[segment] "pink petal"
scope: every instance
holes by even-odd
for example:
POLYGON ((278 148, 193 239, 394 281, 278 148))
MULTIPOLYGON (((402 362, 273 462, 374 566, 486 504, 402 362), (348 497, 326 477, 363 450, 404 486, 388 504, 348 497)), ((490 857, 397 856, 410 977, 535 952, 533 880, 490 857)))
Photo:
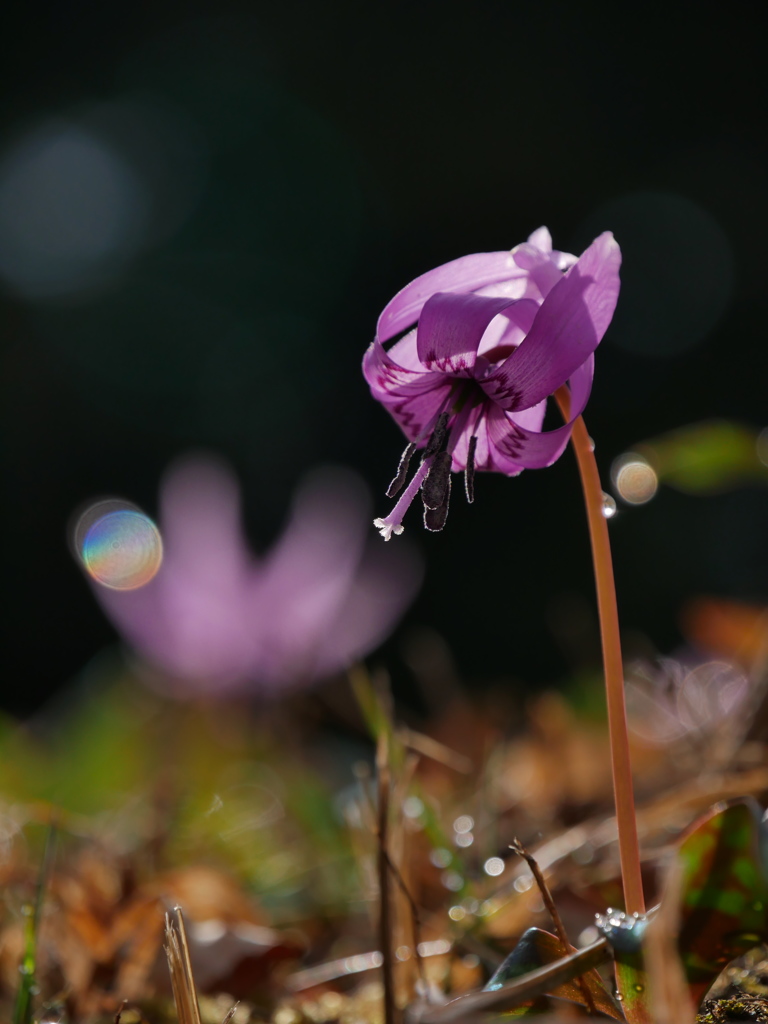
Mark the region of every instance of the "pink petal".
POLYGON ((443 383, 437 387, 432 386, 422 393, 403 396, 389 396, 385 399, 379 399, 400 426, 409 441, 416 442, 426 441, 426 435, 431 432, 435 422, 450 396, 452 385, 450 378, 443 377, 443 383))
POLYGON ((377 338, 383 343, 416 323, 423 307, 429 298, 437 292, 471 292, 485 286, 515 278, 524 278, 526 273, 516 266, 509 251, 468 255, 443 265, 422 275, 411 282, 404 288, 387 304, 378 321, 377 338))
POLYGON ((163 477, 160 494, 160 514, 165 552, 165 564, 191 566, 208 580, 224 581, 239 577, 252 558, 242 530, 239 485, 234 474, 226 464, 210 455, 198 454, 184 457, 171 465, 163 477))
POLYGON ((522 469, 543 468, 552 464, 562 453, 569 440, 573 424, 585 407, 591 390, 594 367, 594 358, 591 354, 582 366, 575 371, 570 380, 571 392, 571 415, 568 423, 549 431, 535 430, 523 422, 525 417, 505 412, 496 405, 488 403, 486 419, 492 459, 499 467, 503 464, 509 467, 504 472, 518 472, 522 469))
POLYGON ((477 354, 478 347, 485 331, 495 316, 510 306, 510 300, 506 298, 486 298, 468 294, 439 293, 432 296, 423 307, 417 331, 417 349, 420 362, 428 369, 457 376, 471 377, 477 354))
POLYGON ((253 660, 254 626, 248 617, 252 575, 258 571, 246 544, 240 521, 239 489, 235 478, 225 465, 209 457, 189 457, 171 467, 165 477, 161 492, 161 523, 165 552, 163 564, 156 578, 136 591, 109 591, 99 587, 96 592, 98 599, 127 640, 141 652, 172 675, 221 683, 248 675, 253 660))
MULTIPOLYGON (((501 346, 515 347, 520 344, 531 328, 541 303, 529 298, 524 298, 516 301, 493 320, 484 334, 478 350, 478 356, 485 356, 494 348, 501 346)), ((498 362, 498 358, 491 361, 498 362)))
POLYGON ((485 393, 505 410, 521 409, 536 404, 563 384, 597 347, 611 320, 617 301, 620 283, 618 274, 621 258, 619 247, 610 233, 606 232, 597 238, 566 275, 552 290, 544 301, 526 338, 512 354, 481 383, 485 393))
POLYGON ((531 234, 527 239, 527 243, 533 246, 543 253, 548 255, 554 264, 560 271, 564 271, 568 269, 577 262, 577 257, 569 253, 553 250, 551 234, 547 228, 542 226, 531 234))
POLYGON ((363 372, 370 386, 373 397, 383 404, 400 425, 409 440, 417 442, 432 423, 442 409, 453 385, 452 379, 444 374, 437 372, 407 370, 397 366, 376 340, 369 347, 363 360, 363 372))
POLYGON ((544 420, 548 400, 546 398, 536 405, 524 410, 517 410, 508 414, 511 420, 518 425, 528 430, 535 432, 541 432, 542 425, 544 420))
POLYGON ((414 328, 385 350, 390 360, 405 369, 421 372, 425 372, 425 368, 419 360, 416 341, 416 328, 414 328))
POLYGON ((551 234, 546 226, 542 226, 533 232, 527 239, 527 243, 537 249, 541 252, 547 254, 552 253, 552 239, 551 234))
POLYGON ((430 385, 439 383, 443 375, 437 372, 431 373, 423 369, 411 369, 399 365, 377 340, 370 344, 364 356, 362 367, 364 376, 376 398, 403 389, 407 389, 414 385, 420 388, 422 384, 430 385))
POLYGON ((423 566, 415 552, 403 543, 383 546, 378 541, 368 547, 353 585, 338 610, 331 629, 327 630, 322 642, 315 654, 314 673, 321 676, 343 669, 383 641, 389 634, 420 586, 423 576, 423 566))
POLYGON ((314 652, 322 643, 353 583, 368 533, 369 509, 367 492, 357 477, 343 470, 327 468, 316 472, 307 478, 297 493, 290 522, 276 546, 267 558, 261 580, 262 620, 269 625, 264 632, 260 657, 260 676, 266 680, 309 677, 314 652))
POLYGON ((534 246, 524 242, 511 251, 516 264, 527 272, 538 288, 543 299, 562 278, 563 274, 556 264, 551 260, 549 254, 542 253, 534 246))

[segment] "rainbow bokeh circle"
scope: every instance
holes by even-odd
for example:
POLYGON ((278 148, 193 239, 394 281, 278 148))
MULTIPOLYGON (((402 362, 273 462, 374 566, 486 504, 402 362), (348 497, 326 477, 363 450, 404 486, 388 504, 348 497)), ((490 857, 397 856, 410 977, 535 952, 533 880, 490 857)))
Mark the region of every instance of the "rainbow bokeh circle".
POLYGON ((93 579, 110 589, 125 590, 136 589, 146 584, 155 576, 161 565, 163 556, 162 541, 158 528, 150 518, 138 510, 124 508, 106 513, 93 521, 84 533, 80 546, 80 556, 86 570, 93 579))

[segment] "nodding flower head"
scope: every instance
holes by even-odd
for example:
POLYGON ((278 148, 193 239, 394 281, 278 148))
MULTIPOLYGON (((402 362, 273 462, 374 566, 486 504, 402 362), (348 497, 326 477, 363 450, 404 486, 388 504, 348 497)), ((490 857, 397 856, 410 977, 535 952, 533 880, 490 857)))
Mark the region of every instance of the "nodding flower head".
POLYGON ((620 249, 609 231, 601 235, 578 257, 553 250, 549 231, 542 227, 512 251, 474 254, 436 268, 411 282, 388 303, 379 319, 376 337, 364 355, 363 371, 373 396, 382 403, 401 427, 409 442, 387 493, 391 498, 404 491, 388 518, 374 520, 385 540, 402 532, 403 514, 421 489, 425 527, 440 531, 446 521, 452 472, 464 471, 466 500, 473 501, 475 471, 495 471, 514 477, 524 469, 550 466, 565 449, 574 422, 586 406, 593 378, 593 354, 612 318, 619 292, 620 249), (571 419, 561 427, 542 431, 547 398, 567 382, 571 391, 571 419), (408 484, 411 458, 419 450, 421 462, 408 484))

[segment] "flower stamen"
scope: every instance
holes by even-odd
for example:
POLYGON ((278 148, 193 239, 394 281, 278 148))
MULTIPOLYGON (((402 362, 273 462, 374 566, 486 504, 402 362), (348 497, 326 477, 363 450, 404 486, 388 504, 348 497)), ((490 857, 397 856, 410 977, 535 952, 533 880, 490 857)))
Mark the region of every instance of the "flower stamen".
POLYGON ((407 477, 411 459, 416 449, 416 444, 411 441, 406 447, 401 457, 396 475, 389 485, 386 494, 388 497, 393 498, 397 495, 405 484, 407 477))
POLYGON ((448 411, 442 411, 438 417, 434 429, 426 446, 424 451, 423 460, 438 452, 444 447, 449 416, 448 411))
POLYGON ((474 499, 475 456, 475 453, 478 439, 476 435, 472 435, 469 439, 468 446, 466 466, 464 475, 466 499, 468 503, 473 503, 474 499))
POLYGON ((422 486, 422 498, 424 506, 428 509, 433 510, 439 509, 445 502, 449 485, 452 457, 447 451, 441 451, 436 454, 422 486))
POLYGON ((451 486, 450 472, 447 477, 443 503, 437 508, 433 509, 428 507, 425 502, 424 513, 424 525, 426 529, 432 532, 440 532, 443 528, 447 519, 451 486))
POLYGON ((387 518, 376 518, 373 523, 386 541, 390 540, 393 534, 398 535, 403 532, 402 520, 406 512, 419 490, 432 464, 432 457, 423 460, 410 483, 387 518))

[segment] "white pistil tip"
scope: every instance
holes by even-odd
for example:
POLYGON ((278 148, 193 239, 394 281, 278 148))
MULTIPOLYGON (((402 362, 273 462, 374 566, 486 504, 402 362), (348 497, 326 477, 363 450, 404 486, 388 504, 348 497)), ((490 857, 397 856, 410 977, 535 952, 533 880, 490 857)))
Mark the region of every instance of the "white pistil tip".
POLYGON ((385 541, 389 541, 391 538, 393 533, 397 535, 401 535, 404 529, 403 524, 393 524, 382 518, 378 518, 373 521, 374 526, 379 530, 381 535, 385 541))

